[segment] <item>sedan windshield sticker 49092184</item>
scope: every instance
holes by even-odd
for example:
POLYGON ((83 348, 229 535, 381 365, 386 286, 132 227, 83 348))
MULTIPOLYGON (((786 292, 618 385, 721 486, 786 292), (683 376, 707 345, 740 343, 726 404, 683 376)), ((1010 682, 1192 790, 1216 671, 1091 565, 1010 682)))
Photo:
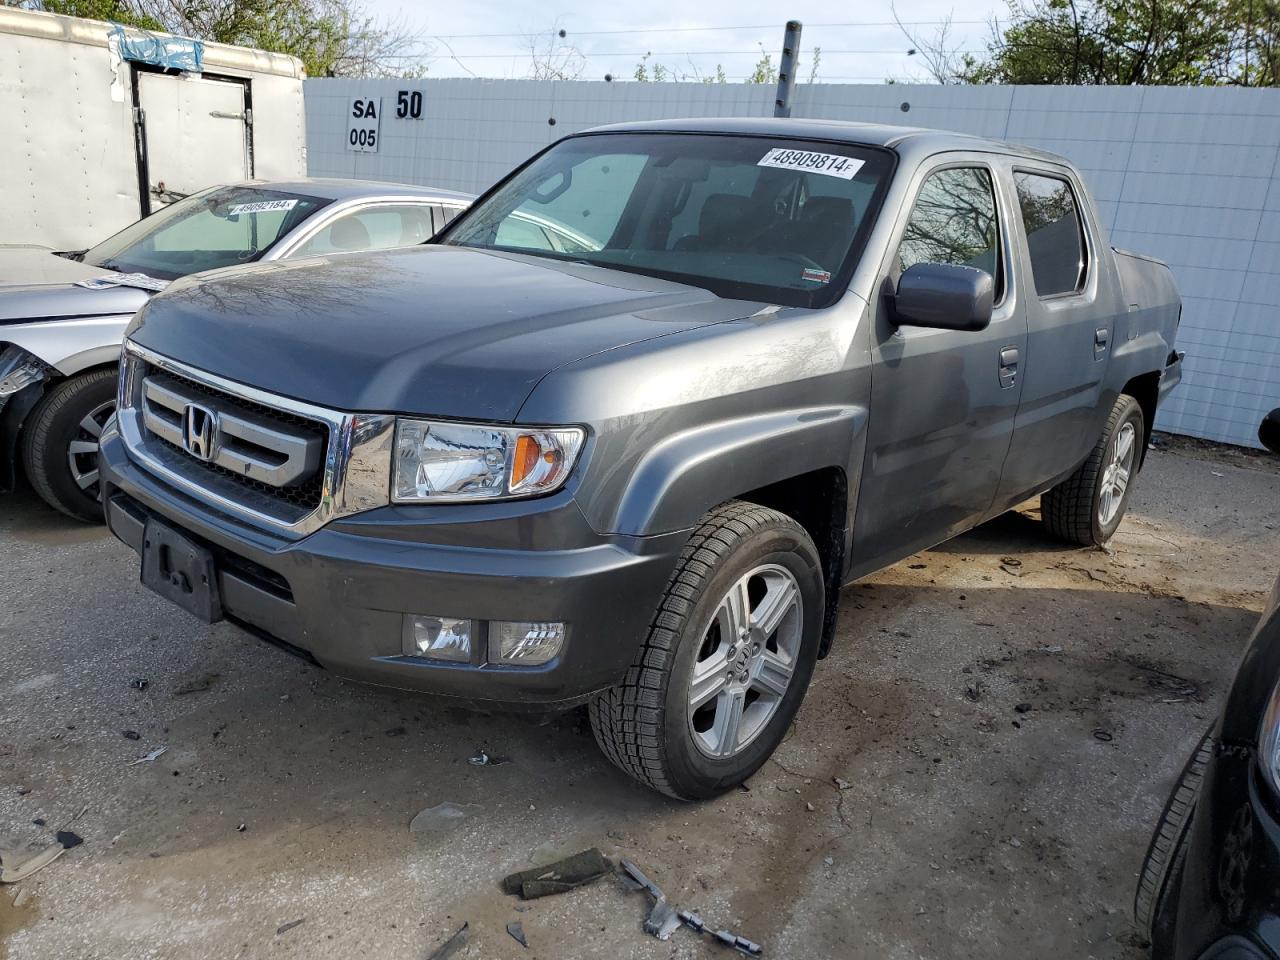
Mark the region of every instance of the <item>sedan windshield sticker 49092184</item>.
POLYGON ((296 198, 252 202, 234 205, 228 209, 227 216, 236 216, 244 214, 269 212, 274 211, 288 211, 293 209, 298 202, 296 198))
POLYGON ((846 156, 802 150, 782 148, 774 148, 758 161, 758 166, 809 172, 851 180, 864 165, 864 161, 846 156))

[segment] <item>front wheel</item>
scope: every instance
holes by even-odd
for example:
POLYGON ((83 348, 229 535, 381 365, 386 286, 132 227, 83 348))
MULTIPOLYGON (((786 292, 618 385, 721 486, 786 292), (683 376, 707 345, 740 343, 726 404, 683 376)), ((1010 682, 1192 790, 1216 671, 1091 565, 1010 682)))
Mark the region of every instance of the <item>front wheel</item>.
POLYGON ((800 705, 814 669, 823 624, 824 588, 821 559, 811 539, 801 526, 785 514, 750 503, 731 501, 710 512, 692 535, 665 590, 647 636, 622 684, 598 696, 590 705, 591 724, 598 744, 613 763, 642 783, 677 799, 703 799, 740 784, 760 768, 782 739, 800 705))
POLYGON ((23 430, 23 460, 27 477, 38 494, 50 505, 71 517, 88 522, 103 522, 98 471, 98 439, 106 422, 115 410, 117 371, 110 367, 63 380, 47 392, 28 417, 23 430))
POLYGON ((1115 534, 1126 512, 1132 487, 1141 459, 1141 453, 1146 434, 1142 408, 1135 398, 1122 393, 1116 400, 1102 435, 1087 460, 1069 477, 1041 496, 1042 519, 1047 528, 1058 538, 1083 545, 1103 545, 1115 534))

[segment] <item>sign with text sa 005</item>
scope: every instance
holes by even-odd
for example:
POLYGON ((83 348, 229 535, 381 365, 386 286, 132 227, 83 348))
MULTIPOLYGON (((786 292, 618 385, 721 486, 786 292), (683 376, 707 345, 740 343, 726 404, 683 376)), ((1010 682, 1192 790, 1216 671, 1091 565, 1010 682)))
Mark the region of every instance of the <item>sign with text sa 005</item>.
POLYGON ((378 149, 382 97, 353 97, 350 102, 346 146, 351 151, 376 153, 378 149))

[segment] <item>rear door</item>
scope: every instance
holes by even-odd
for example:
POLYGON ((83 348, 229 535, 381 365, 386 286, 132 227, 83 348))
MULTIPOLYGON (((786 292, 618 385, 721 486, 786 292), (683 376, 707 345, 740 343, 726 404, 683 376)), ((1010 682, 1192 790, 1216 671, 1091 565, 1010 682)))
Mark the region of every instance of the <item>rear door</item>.
POLYGON ((1028 337, 1021 404, 996 506, 1011 506, 1077 467, 1097 441, 1102 387, 1112 344, 1117 284, 1109 269, 1110 261, 1101 256, 1100 227, 1090 216, 1090 206, 1077 179, 1064 168, 1017 159, 1009 173, 1017 201, 1015 230, 1026 290, 1028 337))
POLYGON ((986 154, 943 154, 922 166, 915 176, 910 211, 900 218, 897 243, 883 268, 882 294, 874 305, 872 395, 867 447, 854 528, 854 576, 873 570, 970 527, 986 515, 996 495, 1012 432, 1021 386, 1020 363, 1026 340, 1026 321, 1011 244, 1010 203, 1006 183, 998 175, 1004 159, 986 154), (892 325, 891 295, 903 270, 919 262, 964 264, 987 270, 996 280, 996 301, 990 326, 980 331, 956 331, 892 325))
POLYGON ((141 211, 145 215, 181 198, 214 185, 243 181, 252 176, 246 82, 141 71, 137 73, 140 183, 146 182, 141 211))

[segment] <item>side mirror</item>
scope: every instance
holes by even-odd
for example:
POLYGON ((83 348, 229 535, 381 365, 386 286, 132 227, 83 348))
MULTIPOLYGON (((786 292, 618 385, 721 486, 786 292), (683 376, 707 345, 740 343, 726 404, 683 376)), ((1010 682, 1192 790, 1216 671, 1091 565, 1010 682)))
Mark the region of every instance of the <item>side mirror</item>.
POLYGON ((1266 448, 1275 453, 1280 454, 1280 408, 1276 408, 1265 416, 1259 428, 1258 435, 1260 441, 1266 448))
POLYGON ((900 277, 894 301, 895 320, 897 324, 943 329, 974 331, 985 329, 991 321, 994 297, 994 279, 988 272, 968 266, 936 263, 918 263, 906 269, 900 277))

